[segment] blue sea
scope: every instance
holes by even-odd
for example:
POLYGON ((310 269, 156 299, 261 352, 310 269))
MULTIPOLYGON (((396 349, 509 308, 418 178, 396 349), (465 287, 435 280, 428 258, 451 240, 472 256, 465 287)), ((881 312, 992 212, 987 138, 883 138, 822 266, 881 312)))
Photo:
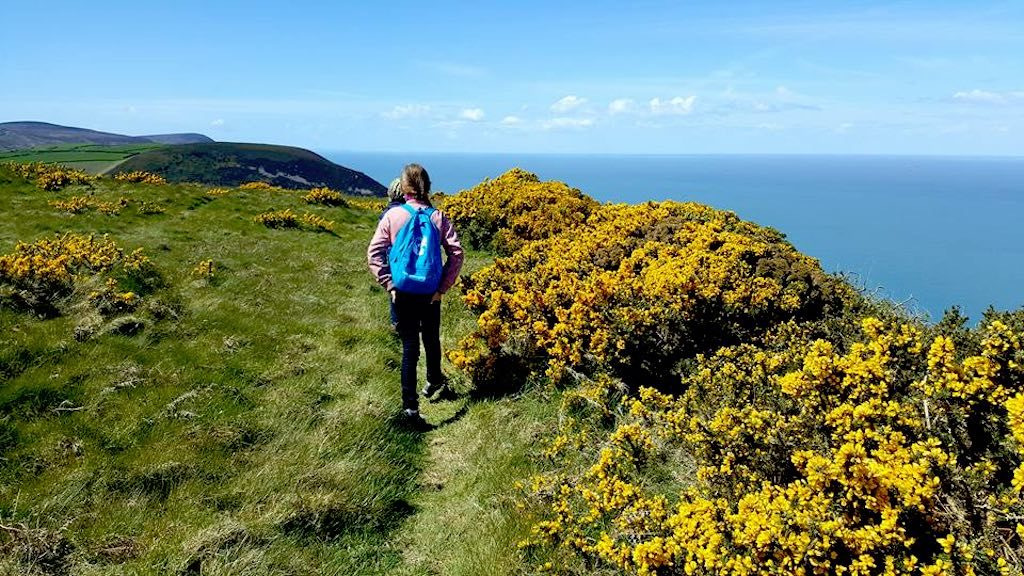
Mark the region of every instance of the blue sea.
POLYGON ((946 309, 956 304, 975 323, 989 305, 1001 310, 1020 308, 1024 302, 1024 157, 922 157, 900 156, 643 155, 409 154, 336 152, 327 156, 334 161, 365 173, 386 185, 409 162, 419 162, 429 170, 436 190, 454 193, 517 166, 537 174, 543 179, 561 180, 601 201, 636 203, 667 199, 699 202, 737 213, 740 217, 781 230, 799 250, 820 260, 825 270, 843 273, 863 289, 901 303, 911 311, 938 320, 946 309))

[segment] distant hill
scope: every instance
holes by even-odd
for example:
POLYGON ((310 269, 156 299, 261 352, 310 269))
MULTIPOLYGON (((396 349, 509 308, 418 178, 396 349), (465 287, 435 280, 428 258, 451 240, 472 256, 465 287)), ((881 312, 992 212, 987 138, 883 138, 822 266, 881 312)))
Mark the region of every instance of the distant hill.
POLYGON ((139 137, 155 143, 174 145, 180 144, 203 143, 211 143, 216 141, 211 138, 200 133, 180 133, 176 134, 165 134, 141 136, 139 137))
POLYGON ((236 186, 246 182, 263 181, 282 188, 297 189, 316 187, 326 187, 355 194, 383 196, 387 190, 382 184, 362 173, 336 164, 308 150, 292 147, 262 144, 236 143, 223 143, 219 142, 166 146, 143 152, 129 158, 111 170, 111 174, 141 170, 161 175, 170 182, 195 182, 219 186, 236 186))
POLYGON ((0 123, 0 151, 9 150, 17 150, 64 144, 93 144, 106 145, 151 144, 180 144, 214 141, 203 134, 171 134, 148 136, 130 136, 74 127, 64 126, 41 122, 20 121, 14 122, 0 123))

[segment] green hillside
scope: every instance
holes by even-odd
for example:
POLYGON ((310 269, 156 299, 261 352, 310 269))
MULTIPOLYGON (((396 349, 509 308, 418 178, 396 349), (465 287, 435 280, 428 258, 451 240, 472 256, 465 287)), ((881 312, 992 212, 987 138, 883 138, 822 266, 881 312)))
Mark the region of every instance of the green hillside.
MULTIPOLYGON (((17 243, 59 238, 63 234, 95 235, 96 245, 107 239, 128 254, 139 247, 150 263, 134 272, 79 270, 77 280, 51 305, 23 295, 39 286, 0 284, 0 547, 0 574, 502 574, 516 571, 508 556, 529 528, 512 507, 514 479, 527 477, 540 420, 550 417, 552 405, 529 393, 517 401, 477 399, 449 365, 458 395, 424 407, 425 417, 439 428, 422 436, 398 424, 400 347, 388 327, 386 298, 366 272, 365 247, 377 221, 378 207, 321 207, 304 204, 299 193, 276 190, 215 190, 199 185, 138 186, 105 179, 50 194, 0 167, 0 204, 4 214, 18 214, 0 226, 0 254, 13 254, 17 243), (259 213, 288 208, 334 221, 334 233, 308 229, 271 229, 253 221, 259 213), (77 196, 113 208, 110 215, 91 207, 72 215, 50 204, 77 196)), ((444 344, 451 347, 474 323, 454 292, 444 301, 444 344)), ((487 257, 471 252, 467 267, 478 268, 487 257)))
POLYGON ((101 174, 108 171, 124 160, 140 153, 162 147, 162 144, 136 144, 114 145, 90 144, 67 144, 48 146, 4 152, 0 152, 0 162, 10 161, 17 162, 40 162, 50 164, 63 164, 93 174, 101 174))
POLYGON ((385 187, 364 174, 336 164, 308 150, 276 145, 219 142, 215 143, 185 144, 154 149, 132 157, 114 168, 110 173, 141 171, 159 174, 171 182, 195 182, 220 186, 234 186, 253 181, 263 181, 275 186, 291 189, 307 189, 315 187, 326 187, 360 195, 384 195, 385 187))

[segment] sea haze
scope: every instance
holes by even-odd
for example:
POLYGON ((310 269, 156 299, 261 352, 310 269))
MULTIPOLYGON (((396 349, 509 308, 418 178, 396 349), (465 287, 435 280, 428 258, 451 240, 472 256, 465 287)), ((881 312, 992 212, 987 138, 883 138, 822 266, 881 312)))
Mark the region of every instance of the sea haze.
POLYGON ((387 184, 407 162, 419 162, 429 170, 436 190, 456 192, 517 166, 537 174, 543 179, 562 180, 601 201, 637 203, 650 200, 696 201, 735 212, 741 217, 782 231, 799 250, 820 260, 827 271, 845 273, 856 284, 937 320, 945 309, 957 304, 975 322, 986 308, 1015 309, 1024 304, 1024 157, 800 156, 670 156, 338 153, 327 154, 333 160, 387 184))

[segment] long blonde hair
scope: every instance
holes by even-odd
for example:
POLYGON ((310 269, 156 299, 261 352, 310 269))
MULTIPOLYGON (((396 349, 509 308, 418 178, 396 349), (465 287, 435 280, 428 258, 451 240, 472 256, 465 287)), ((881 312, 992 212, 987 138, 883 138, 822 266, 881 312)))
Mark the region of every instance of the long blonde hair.
POLYGON ((403 193, 408 197, 429 205, 430 201, 429 197, 431 186, 430 176, 420 164, 412 163, 405 166, 401 175, 401 185, 403 193))
POLYGON ((395 178, 389 185, 387 194, 390 202, 400 202, 404 201, 404 194, 401 185, 401 178, 395 178))

